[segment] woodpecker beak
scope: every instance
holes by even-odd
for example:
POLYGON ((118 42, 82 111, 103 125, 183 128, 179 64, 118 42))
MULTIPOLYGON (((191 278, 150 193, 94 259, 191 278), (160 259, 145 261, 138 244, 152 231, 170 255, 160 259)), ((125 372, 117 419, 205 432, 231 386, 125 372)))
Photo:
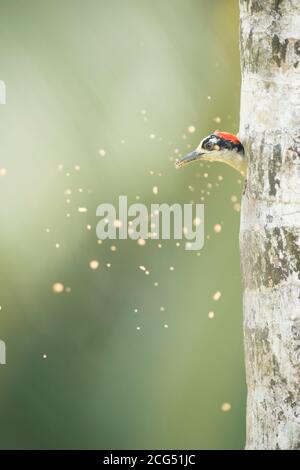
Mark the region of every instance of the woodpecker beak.
POLYGON ((175 165, 177 169, 182 167, 190 163, 190 162, 198 160, 205 153, 203 153, 196 150, 176 160, 175 165))

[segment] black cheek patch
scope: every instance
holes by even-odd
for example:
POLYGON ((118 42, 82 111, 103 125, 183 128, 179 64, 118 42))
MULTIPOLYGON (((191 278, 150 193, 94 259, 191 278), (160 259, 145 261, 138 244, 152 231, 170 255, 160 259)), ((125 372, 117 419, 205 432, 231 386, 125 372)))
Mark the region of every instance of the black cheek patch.
POLYGON ((237 150, 239 154, 244 155, 245 153, 243 145, 240 143, 236 146, 237 148, 237 150))
POLYGON ((235 148, 235 144, 231 141, 220 138, 220 140, 218 144, 219 145, 221 149, 233 150, 235 148))
POLYGON ((220 149, 228 150, 232 151, 236 150, 240 155, 244 155, 244 149, 243 145, 239 142, 240 143, 236 143, 232 141, 223 139, 224 138, 219 138, 217 145, 219 145, 220 149))

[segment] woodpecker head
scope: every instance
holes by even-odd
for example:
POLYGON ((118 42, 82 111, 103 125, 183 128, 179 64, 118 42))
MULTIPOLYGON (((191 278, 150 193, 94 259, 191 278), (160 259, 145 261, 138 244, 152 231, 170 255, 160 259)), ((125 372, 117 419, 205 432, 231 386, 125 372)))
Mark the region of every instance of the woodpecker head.
POLYGON ((247 166, 247 161, 244 152, 244 148, 239 139, 235 135, 217 130, 212 134, 211 134, 202 140, 196 150, 176 160, 176 167, 180 168, 193 161, 201 160, 210 161, 217 161, 225 163, 236 169, 243 175, 245 175, 247 166))

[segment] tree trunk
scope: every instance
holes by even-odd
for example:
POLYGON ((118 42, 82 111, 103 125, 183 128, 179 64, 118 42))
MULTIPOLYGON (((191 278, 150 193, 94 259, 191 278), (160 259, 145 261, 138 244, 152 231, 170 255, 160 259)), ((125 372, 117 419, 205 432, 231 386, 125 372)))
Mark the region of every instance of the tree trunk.
POLYGON ((244 290, 244 326, 246 373, 248 390, 247 407, 247 438, 246 449, 300 449, 300 0, 240 0, 241 26, 240 42, 242 77, 240 134, 249 160, 247 181, 242 202, 240 242, 244 290))

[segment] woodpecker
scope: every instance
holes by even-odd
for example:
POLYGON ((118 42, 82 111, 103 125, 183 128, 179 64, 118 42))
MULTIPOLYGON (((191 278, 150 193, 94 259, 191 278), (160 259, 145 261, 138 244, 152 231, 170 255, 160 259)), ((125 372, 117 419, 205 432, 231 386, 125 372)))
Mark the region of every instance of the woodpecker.
POLYGON ((217 130, 216 131, 203 139, 195 150, 176 160, 175 164, 176 168, 180 168, 193 161, 201 160, 210 161, 216 161, 226 163, 238 171, 245 177, 247 166, 247 160, 245 156, 244 147, 238 138, 235 135, 217 130))

